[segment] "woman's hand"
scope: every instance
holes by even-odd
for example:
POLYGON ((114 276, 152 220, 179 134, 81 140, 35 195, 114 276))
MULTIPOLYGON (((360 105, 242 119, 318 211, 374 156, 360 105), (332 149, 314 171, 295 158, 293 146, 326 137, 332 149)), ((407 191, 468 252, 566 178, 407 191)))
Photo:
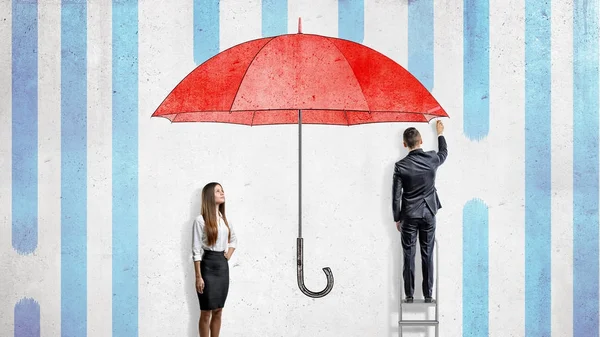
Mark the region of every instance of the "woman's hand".
POLYGON ((230 248, 225 252, 224 253, 225 258, 229 261, 233 254, 235 250, 236 249, 232 247, 228 247, 230 248))
POLYGON ((196 277, 196 289, 198 293, 202 294, 204 289, 204 287, 205 285, 203 280, 202 277, 196 277))

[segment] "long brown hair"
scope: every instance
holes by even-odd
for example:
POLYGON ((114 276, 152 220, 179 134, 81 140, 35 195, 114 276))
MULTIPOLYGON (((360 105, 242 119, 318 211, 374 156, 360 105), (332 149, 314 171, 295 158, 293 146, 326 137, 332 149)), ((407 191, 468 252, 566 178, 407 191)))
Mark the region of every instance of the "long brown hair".
MULTIPOLYGON (((215 208, 216 203, 214 195, 214 190, 217 185, 223 188, 218 182, 212 182, 203 187, 202 193, 201 214, 203 216, 204 220, 207 237, 207 244, 210 246, 214 245, 217 239, 218 235, 217 216, 215 208)), ((229 242, 231 234, 225 212, 225 202, 224 202, 219 205, 219 210, 228 229, 229 234, 228 237, 229 242)))

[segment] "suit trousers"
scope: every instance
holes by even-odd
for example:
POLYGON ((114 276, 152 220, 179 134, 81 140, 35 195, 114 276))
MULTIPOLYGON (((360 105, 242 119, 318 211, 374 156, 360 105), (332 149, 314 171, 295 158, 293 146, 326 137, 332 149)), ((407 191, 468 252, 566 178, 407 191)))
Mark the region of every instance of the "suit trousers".
POLYGON ((422 271, 423 278, 422 287, 424 297, 432 297, 434 274, 433 256, 434 250, 436 222, 435 216, 425 205, 422 218, 407 218, 403 220, 401 231, 401 238, 404 260, 403 275, 405 296, 412 297, 414 293, 414 284, 416 245, 417 233, 418 235, 421 255, 422 271))

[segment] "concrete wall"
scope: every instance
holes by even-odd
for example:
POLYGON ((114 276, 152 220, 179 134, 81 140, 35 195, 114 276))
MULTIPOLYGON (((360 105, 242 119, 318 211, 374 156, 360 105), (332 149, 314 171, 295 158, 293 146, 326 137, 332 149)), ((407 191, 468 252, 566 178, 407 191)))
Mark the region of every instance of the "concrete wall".
MULTIPOLYGON (((248 127, 239 125, 191 123, 175 124, 150 116, 175 85, 218 47, 219 51, 265 35, 297 32, 297 19, 302 16, 303 32, 353 39, 388 56, 420 78, 451 117, 444 120, 450 157, 438 172, 437 187, 443 206, 438 215, 440 336, 526 336, 598 336, 598 107, 597 2, 586 11, 559 1, 526 9, 522 0, 473 4, 469 1, 305 1, 228 1, 195 8, 193 1, 140 1, 136 7, 97 1, 61 6, 56 2, 0 2, 0 176, 0 334, 4 336, 161 336, 196 336, 199 312, 191 253, 191 223, 199 213, 201 187, 213 180, 225 188, 228 215, 240 240, 230 264, 231 287, 223 315, 222 336, 398 336, 401 260, 400 237, 390 212, 393 163, 407 154, 400 137, 406 127, 415 125, 423 135, 425 150, 437 149, 433 124, 389 123, 348 127, 307 125, 303 127, 303 222, 305 283, 314 292, 326 286, 322 267, 331 267, 335 280, 334 289, 325 298, 313 299, 301 294, 296 282, 296 239, 298 232, 298 125, 248 127), (38 70, 15 70, 16 52, 33 53, 17 41, 33 41, 38 70), (35 29, 26 14, 36 7, 37 40, 15 33, 14 22, 35 29), (21 228, 37 239, 15 238, 17 213, 30 224, 21 228), (18 129, 27 110, 36 129, 18 129), (588 25, 590 40, 581 38, 574 21, 588 25), (120 118, 129 114, 131 127, 117 128, 120 118), (587 184, 577 185, 577 172, 585 172, 587 184), (31 249, 18 249, 24 241, 35 243, 31 249), (573 57, 574 40, 583 56, 573 57), (61 21, 77 33, 61 31, 61 21), (85 73, 77 72, 77 64, 84 64, 85 73), (573 76, 573 67, 587 71, 573 76), (78 12, 86 26, 77 25, 78 12), (586 257, 574 264, 574 255, 586 257), (573 292, 586 294, 579 301, 573 292), (195 19, 203 31, 194 30, 195 19), (578 147, 592 151, 578 154, 578 147)), ((409 328, 404 336, 433 336, 433 329, 409 328)), ((426 312, 412 308, 404 318, 426 318, 426 312)), ((421 297, 420 276, 417 272, 416 297, 421 297)))

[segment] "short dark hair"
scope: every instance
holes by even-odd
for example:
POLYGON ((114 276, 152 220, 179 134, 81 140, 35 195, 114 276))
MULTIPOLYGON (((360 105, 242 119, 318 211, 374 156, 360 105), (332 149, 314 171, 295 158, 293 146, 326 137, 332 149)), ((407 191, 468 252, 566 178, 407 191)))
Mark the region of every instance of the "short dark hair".
POLYGON ((421 135, 417 129, 413 127, 409 127, 404 131, 403 135, 403 139, 406 144, 409 148, 414 148, 418 143, 421 139, 421 135))

